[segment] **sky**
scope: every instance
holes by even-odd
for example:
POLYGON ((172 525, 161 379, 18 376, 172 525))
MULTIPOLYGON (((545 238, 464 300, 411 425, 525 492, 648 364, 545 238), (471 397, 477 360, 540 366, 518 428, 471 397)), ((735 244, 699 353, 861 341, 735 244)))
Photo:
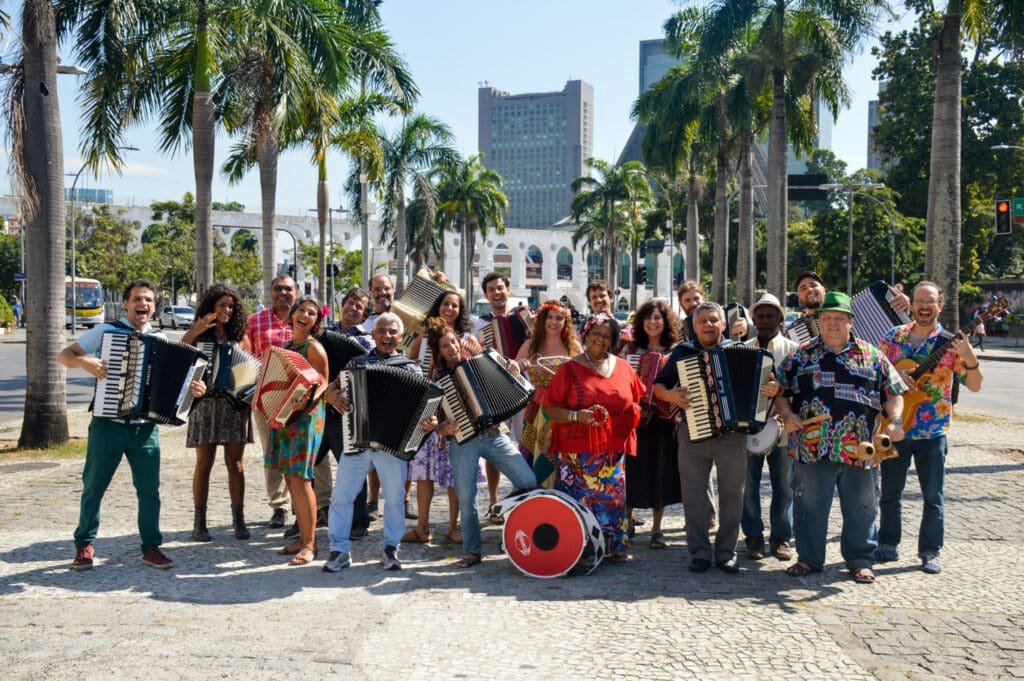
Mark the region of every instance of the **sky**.
MULTIPOLYGON (((422 93, 416 110, 439 118, 453 128, 458 149, 465 157, 477 151, 477 88, 484 82, 510 93, 560 91, 567 80, 582 79, 594 85, 594 156, 615 162, 634 125, 628 114, 638 93, 638 41, 662 37, 662 24, 680 5, 666 0, 519 0, 513 3, 490 0, 385 0, 381 7, 382 18, 399 52, 404 56, 422 93)), ((126 165, 121 177, 107 172, 96 178, 84 172, 77 186, 113 189, 115 203, 135 205, 177 198, 194 189, 191 155, 179 153, 176 157, 161 155, 153 126, 129 129, 124 143, 140 149, 126 152, 126 165)), ((877 60, 869 53, 873 40, 867 42, 847 66, 845 74, 853 105, 841 113, 833 128, 833 150, 852 170, 865 167, 868 101, 876 97, 877 85, 870 76, 877 60)), ((279 163, 277 214, 299 216, 315 206, 316 174, 307 149, 283 153, 279 163)), ((75 174, 83 164, 79 148, 80 123, 77 98, 78 76, 60 75, 59 88, 66 173, 75 174)), ((258 176, 255 169, 238 184, 230 186, 218 173, 213 188, 214 201, 237 201, 256 213, 260 205, 258 176)), ((342 155, 333 155, 329 161, 332 206, 350 207, 341 203, 340 186, 349 164, 342 155)), ((217 138, 218 170, 232 141, 222 133, 217 138)), ((879 33, 906 23, 904 19, 880 24, 879 33)), ((11 193, 7 176, 0 178, 0 193, 11 193)), ((6 9, 17 16, 21 3, 4 2, 6 9)), ((10 40, 4 55, 9 60, 10 40)))

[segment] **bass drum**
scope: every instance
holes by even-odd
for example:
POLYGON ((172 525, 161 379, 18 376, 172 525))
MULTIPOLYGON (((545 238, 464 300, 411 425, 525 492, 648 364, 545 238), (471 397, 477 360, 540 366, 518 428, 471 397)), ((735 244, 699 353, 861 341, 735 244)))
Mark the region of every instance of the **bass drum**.
POLYGON ((502 535, 504 551, 519 570, 528 576, 540 578, 552 578, 562 576, 574 568, 589 547, 594 553, 594 562, 588 573, 598 566, 604 555, 604 540, 599 523, 591 510, 564 492, 551 489, 538 489, 500 501, 494 508, 494 512, 506 515, 502 535))
POLYGON ((746 441, 746 448, 749 455, 767 455, 778 444, 783 431, 782 425, 776 417, 767 418, 765 425, 762 430, 756 433, 748 434, 746 441))

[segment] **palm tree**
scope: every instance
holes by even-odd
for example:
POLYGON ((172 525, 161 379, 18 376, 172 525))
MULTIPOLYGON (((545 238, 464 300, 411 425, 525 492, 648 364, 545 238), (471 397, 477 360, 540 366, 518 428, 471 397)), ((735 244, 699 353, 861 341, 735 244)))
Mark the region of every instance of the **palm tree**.
POLYGON ((621 166, 614 166, 603 160, 595 158, 586 158, 585 163, 591 170, 591 174, 574 179, 571 186, 576 194, 572 203, 571 217, 578 227, 573 236, 574 248, 580 241, 586 241, 592 251, 598 244, 602 254, 604 277, 615 287, 615 266, 620 240, 617 236, 617 228, 621 226, 621 220, 617 219, 616 205, 622 202, 646 201, 650 199, 651 191, 646 167, 638 161, 631 161, 621 166))
POLYGON ((452 224, 459 233, 462 247, 460 251, 460 278, 466 293, 467 304, 472 306, 475 292, 472 277, 472 267, 477 232, 485 239, 491 225, 498 234, 505 234, 504 217, 510 203, 503 190, 504 180, 496 171, 486 168, 482 162, 482 155, 476 154, 464 160, 460 159, 440 166, 439 173, 437 209, 439 222, 452 224))
POLYGON ((53 5, 49 0, 25 0, 22 12, 22 62, 9 81, 5 106, 11 138, 12 164, 25 217, 26 269, 29 285, 26 347, 33 348, 26 355, 26 397, 19 447, 44 448, 67 441, 69 437, 66 408, 66 370, 54 359, 65 343, 65 208, 63 192, 63 147, 57 93, 58 38, 53 5))
POLYGON ((926 231, 925 277, 937 283, 944 292, 945 304, 941 322, 949 328, 958 328, 961 236, 961 112, 962 30, 976 44, 987 37, 996 36, 1012 51, 1020 52, 1024 45, 1024 11, 1019 0, 948 0, 941 18, 941 25, 935 48, 935 90, 933 114, 926 231))
POLYGON ((769 290, 784 299, 787 282, 787 139, 787 110, 803 100, 813 103, 820 97, 835 115, 849 97, 842 75, 846 59, 873 27, 878 12, 886 6, 885 0, 837 0, 826 3, 815 0, 738 0, 713 6, 702 31, 697 61, 703 63, 717 63, 733 50, 740 39, 748 43, 750 52, 760 65, 770 89, 771 107, 768 150, 767 280, 769 290))
POLYGON ((396 295, 404 290, 407 265, 405 261, 407 235, 405 223, 406 198, 406 184, 410 183, 419 189, 422 195, 427 195, 431 190, 428 172, 432 167, 452 163, 458 158, 452 146, 454 139, 451 129, 437 118, 422 113, 403 120, 402 125, 389 137, 385 136, 381 139, 384 159, 382 230, 382 239, 390 232, 395 233, 395 255, 398 266, 395 285, 396 295))

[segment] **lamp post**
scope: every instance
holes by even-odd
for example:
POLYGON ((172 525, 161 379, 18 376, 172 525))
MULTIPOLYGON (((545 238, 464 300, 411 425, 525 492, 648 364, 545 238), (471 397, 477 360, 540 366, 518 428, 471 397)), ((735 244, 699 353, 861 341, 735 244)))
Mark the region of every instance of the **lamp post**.
POLYGON ((368 241, 368 220, 369 216, 368 205, 368 175, 364 172, 360 172, 359 178, 360 188, 360 201, 359 210, 361 237, 361 284, 367 292, 370 288, 370 268, 369 257, 370 249, 368 241))
POLYGON ((864 190, 871 189, 878 189, 886 187, 881 183, 862 183, 858 184, 848 183, 831 183, 819 185, 817 189, 836 190, 846 190, 848 193, 848 233, 847 256, 847 276, 846 289, 847 295, 852 295, 852 268, 853 246, 853 197, 864 190))
POLYGON ((176 292, 174 274, 174 269, 173 265, 168 265, 167 268, 170 274, 171 288, 171 306, 173 307, 176 303, 176 292))
MULTIPOLYGON (((77 283, 76 260, 76 215, 75 211, 77 183, 82 173, 88 165, 87 160, 74 175, 74 179, 71 188, 71 219, 70 223, 71 235, 71 337, 76 338, 77 316, 77 283)), ((115 150, 138 151, 138 147, 130 146, 117 146, 115 150)), ((72 176, 69 172, 65 176, 72 176)))
POLYGON ((1010 145, 1004 144, 992 145, 990 149, 999 151, 1014 150, 1024 151, 1024 146, 1010 145))
MULTIPOLYGON (((219 228, 224 235, 228 235, 233 230, 235 231, 240 230, 251 231, 255 233, 262 233, 262 227, 253 227, 234 225, 213 225, 213 228, 219 228)), ((296 264, 296 269, 295 276, 298 277, 297 262, 297 256, 298 252, 297 243, 297 239, 294 233, 282 227, 275 227, 275 231, 287 234, 293 240, 293 264, 296 264)), ((311 233, 300 226, 302 225, 284 222, 284 224, 302 229, 306 239, 311 239, 311 233)))
MULTIPOLYGON (((333 249, 334 245, 333 236, 333 214, 337 213, 342 214, 349 213, 348 209, 328 207, 329 241, 328 252, 329 256, 325 262, 330 262, 329 291, 328 299, 331 312, 333 317, 334 306, 335 290, 335 277, 333 264, 334 258, 333 249)), ((309 212, 318 212, 318 208, 308 209, 309 212)), ((321 273, 321 277, 326 276, 326 273, 321 273)))

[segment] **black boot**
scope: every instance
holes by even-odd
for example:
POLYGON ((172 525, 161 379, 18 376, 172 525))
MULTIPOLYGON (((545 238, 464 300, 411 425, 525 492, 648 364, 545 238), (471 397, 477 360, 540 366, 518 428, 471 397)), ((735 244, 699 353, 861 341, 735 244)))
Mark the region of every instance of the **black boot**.
POLYGON ((232 504, 232 513, 234 533, 235 539, 242 540, 247 540, 251 537, 245 521, 243 510, 243 504, 232 504))
POLYGON ((195 507, 194 512, 194 523, 193 530, 191 534, 191 540, 198 542, 210 542, 212 538, 206 526, 206 506, 201 507, 195 507))

